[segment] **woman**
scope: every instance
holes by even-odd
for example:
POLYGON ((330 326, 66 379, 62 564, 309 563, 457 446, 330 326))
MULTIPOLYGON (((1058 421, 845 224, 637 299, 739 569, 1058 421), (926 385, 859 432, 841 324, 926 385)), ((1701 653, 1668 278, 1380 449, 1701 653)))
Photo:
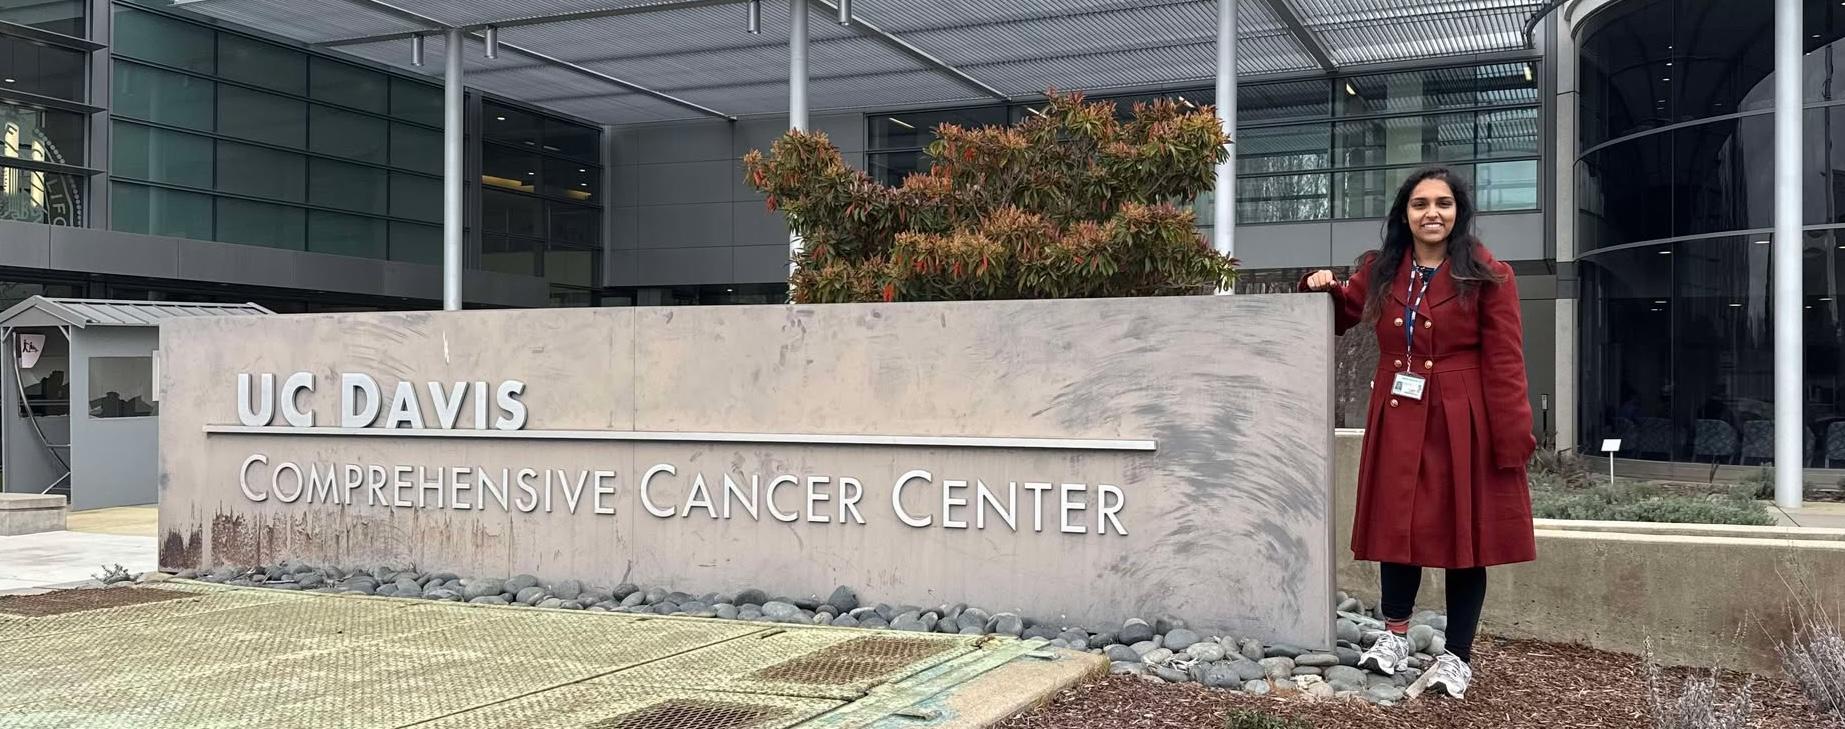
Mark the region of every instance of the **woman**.
POLYGON ((1473 203, 1463 180, 1445 168, 1428 168, 1413 174, 1398 190, 1385 223, 1382 247, 1362 257, 1349 281, 1339 282, 1330 271, 1316 271, 1303 280, 1303 290, 1330 292, 1335 301, 1336 330, 1341 334, 1362 322, 1375 326, 1381 354, 1373 385, 1360 471, 1352 547, 1357 560, 1380 562, 1382 610, 1389 631, 1361 656, 1360 666, 1390 675, 1404 669, 1413 651, 1407 635, 1423 567, 1446 569, 1448 621, 1446 650, 1417 682, 1416 693, 1428 688, 1462 699, 1471 679, 1471 649, 1486 591, 1486 567, 1536 559, 1526 467, 1535 449, 1523 354, 1519 299, 1511 268, 1496 260, 1473 233, 1473 203))

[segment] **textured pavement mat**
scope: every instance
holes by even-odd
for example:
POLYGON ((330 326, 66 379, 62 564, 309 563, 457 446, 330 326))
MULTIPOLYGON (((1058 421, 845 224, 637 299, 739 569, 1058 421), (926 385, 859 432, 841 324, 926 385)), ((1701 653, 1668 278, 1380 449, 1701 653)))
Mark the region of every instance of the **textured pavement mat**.
POLYGON ((895 682, 974 652, 980 638, 943 635, 879 633, 846 629, 768 626, 739 622, 479 606, 421 601, 228 588, 192 583, 168 583, 156 587, 110 588, 121 596, 71 595, 41 600, 39 606, 86 605, 92 609, 0 618, 0 729, 39 727, 206 729, 238 727, 593 727, 597 729, 768 729, 794 726, 856 700, 878 685, 895 682))
POLYGON ((174 599, 79 610, 37 617, 0 613, 0 652, 9 641, 71 632, 112 629, 135 623, 235 609, 243 607, 301 600, 307 597, 301 594, 274 590, 236 590, 205 585, 183 585, 163 583, 157 586, 117 587, 82 592, 109 592, 127 590, 152 594, 156 592, 181 595, 174 599))
POLYGON ((584 727, 596 729, 775 729, 790 727, 843 705, 841 701, 807 698, 670 689, 593 682, 562 687, 495 705, 446 717, 421 726, 433 729, 528 729, 532 727, 584 727))
POLYGON ((845 700, 858 699, 875 686, 893 682, 974 651, 978 637, 910 633, 871 633, 854 629, 794 628, 777 629, 677 656, 598 680, 633 685, 677 686, 726 691, 845 700))

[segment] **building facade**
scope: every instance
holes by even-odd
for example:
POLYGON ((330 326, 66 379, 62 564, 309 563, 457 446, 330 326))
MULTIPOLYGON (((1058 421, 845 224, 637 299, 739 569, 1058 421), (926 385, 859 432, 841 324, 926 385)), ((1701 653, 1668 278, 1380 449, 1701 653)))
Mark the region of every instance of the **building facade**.
MULTIPOLYGON (((1529 47, 1247 75, 1237 88, 1236 245, 1246 291, 1287 290, 1305 270, 1346 267, 1375 244, 1391 192, 1413 168, 1439 162, 1473 179, 1485 243, 1521 277, 1533 404, 1542 434, 1564 448, 1621 437, 1628 455, 1661 460, 1745 464, 1766 460, 1773 378, 1768 263, 1772 196, 1772 14, 1749 0, 1577 0, 1537 13, 1529 47)), ((405 64, 408 43, 304 44, 237 15, 236 3, 97 0, 0 0, 0 305, 34 293, 92 297, 254 301, 281 312, 436 307, 440 298, 442 133, 440 67, 405 64)), ((785 300, 788 232, 741 176, 741 156, 769 146, 788 126, 786 114, 607 125, 588 112, 600 98, 508 68, 472 76, 465 103, 466 297, 469 306, 594 306, 776 303, 785 300)), ((1834 44, 1845 36, 1845 7, 1808 1, 1806 91, 1806 403, 1810 466, 1845 460, 1838 278, 1845 273, 1845 182, 1832 150, 1845 125, 1845 79, 1834 44)), ((923 152, 937 123, 1006 124, 1034 112, 1030 97, 917 106, 894 87, 811 118, 851 162, 890 185, 928 164, 923 152)), ((1217 101, 1207 77, 1200 82, 1088 89, 1126 113, 1134 102, 1163 96, 1201 109, 1217 101)), ((739 78, 773 77, 774 39, 755 44, 739 78)), ((1214 224, 1208 195, 1193 208, 1207 239, 1214 224)), ((1358 425, 1360 401, 1343 404, 1342 425, 1358 425)))

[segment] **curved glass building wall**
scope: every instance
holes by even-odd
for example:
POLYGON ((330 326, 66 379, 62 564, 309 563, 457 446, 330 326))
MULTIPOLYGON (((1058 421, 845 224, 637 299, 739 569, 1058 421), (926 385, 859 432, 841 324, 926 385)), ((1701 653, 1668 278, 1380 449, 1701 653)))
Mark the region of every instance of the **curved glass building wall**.
MULTIPOLYGON (((1575 166, 1581 293, 1580 337, 1581 443, 1621 437, 1627 456, 1676 461, 1759 463, 1772 458, 1773 370, 1770 260, 1773 220, 1773 15, 1757 0, 1626 0, 1603 8, 1579 24, 1580 151, 1575 166)), ((1845 203, 1845 5, 1808 1, 1806 5, 1805 112, 1803 139, 1805 403, 1809 466, 1845 465, 1844 329, 1845 203)))

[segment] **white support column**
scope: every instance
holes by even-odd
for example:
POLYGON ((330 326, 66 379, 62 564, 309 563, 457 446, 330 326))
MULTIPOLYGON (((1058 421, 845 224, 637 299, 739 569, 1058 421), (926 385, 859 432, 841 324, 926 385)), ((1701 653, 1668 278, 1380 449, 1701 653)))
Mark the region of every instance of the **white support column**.
MULTIPOLYGON (((790 0, 791 26, 789 48, 790 65, 789 76, 789 130, 805 130, 809 127, 808 108, 808 0, 790 0)), ((803 242, 790 225, 789 243, 790 275, 794 270, 793 258, 802 250, 803 242)))
POLYGON ((462 281, 464 229, 464 132, 462 64, 463 32, 459 29, 449 29, 446 34, 444 87, 443 198, 443 309, 449 311, 461 310, 462 306, 462 281))
POLYGON ((1804 393, 1802 279, 1802 179, 1801 175, 1803 18, 1801 0, 1775 0, 1774 80, 1775 84, 1774 114, 1775 139, 1774 158, 1775 196, 1772 280, 1773 284, 1775 431, 1775 503, 1783 509, 1799 509, 1803 501, 1804 393))
POLYGON ((1237 0, 1218 0, 1217 61, 1215 110, 1226 134, 1231 137, 1229 158, 1217 167, 1213 198, 1213 247, 1226 256, 1234 256, 1235 202, 1235 127, 1237 95, 1236 70, 1237 0))

